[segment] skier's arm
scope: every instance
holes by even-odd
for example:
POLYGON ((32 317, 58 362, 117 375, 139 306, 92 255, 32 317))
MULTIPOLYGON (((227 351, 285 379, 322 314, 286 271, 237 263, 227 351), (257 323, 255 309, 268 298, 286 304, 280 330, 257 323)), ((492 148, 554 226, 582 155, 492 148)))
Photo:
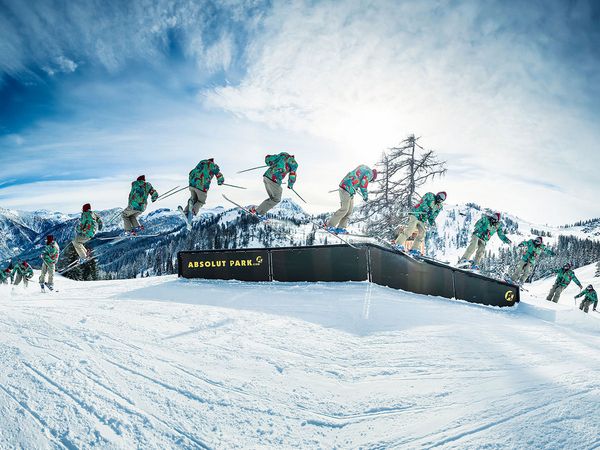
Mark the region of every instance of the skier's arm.
POLYGON ((579 294, 575 295, 574 298, 576 299, 582 296, 583 294, 584 296, 585 291, 582 290, 579 294))
POLYGON ((550 256, 555 256, 556 254, 555 252, 548 247, 545 246, 544 248, 544 252, 547 254, 552 255, 550 256))
POLYGON ((95 215, 95 219, 98 225, 98 229, 99 231, 103 229, 103 223, 100 217, 101 216, 95 215))
POLYGON ((297 178, 297 174, 296 171, 298 167, 298 164, 293 157, 288 160, 288 165, 290 169, 288 181, 288 188, 292 189, 295 183, 297 178))
POLYGON ((368 200, 368 190, 369 180, 367 175, 364 175, 360 182, 359 188, 364 201, 367 202, 368 200))
POLYGON ((265 164, 269 166, 273 166, 279 157, 279 155, 266 155, 265 160, 265 164))
POLYGON ((212 174, 216 177, 218 185, 222 185, 225 181, 225 179, 223 175, 220 171, 220 169, 218 165, 214 164, 213 163, 212 174))
POLYGON ((583 287, 581 283, 576 276, 574 272, 573 273, 573 281, 577 284, 580 289, 583 289, 583 287))
POLYGON ((499 237, 503 242, 507 244, 511 244, 512 242, 505 234, 502 227, 503 226, 499 226, 497 232, 497 233, 499 237))
POLYGON ((154 202, 158 199, 159 195, 158 193, 149 182, 148 184, 147 182, 148 192, 151 197, 152 202, 154 202))

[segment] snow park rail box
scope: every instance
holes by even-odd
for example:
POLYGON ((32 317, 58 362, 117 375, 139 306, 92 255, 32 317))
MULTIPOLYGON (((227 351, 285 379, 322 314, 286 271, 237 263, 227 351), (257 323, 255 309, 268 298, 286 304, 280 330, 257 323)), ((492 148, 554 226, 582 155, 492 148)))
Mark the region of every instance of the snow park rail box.
POLYGON ((513 306, 520 301, 519 287, 511 284, 434 261, 416 260, 405 255, 374 244, 360 244, 359 248, 342 245, 332 245, 276 248, 191 251, 178 252, 178 272, 180 277, 191 279, 214 279, 248 281, 317 282, 369 281, 376 284, 419 294, 458 299, 480 304, 503 307, 513 306))

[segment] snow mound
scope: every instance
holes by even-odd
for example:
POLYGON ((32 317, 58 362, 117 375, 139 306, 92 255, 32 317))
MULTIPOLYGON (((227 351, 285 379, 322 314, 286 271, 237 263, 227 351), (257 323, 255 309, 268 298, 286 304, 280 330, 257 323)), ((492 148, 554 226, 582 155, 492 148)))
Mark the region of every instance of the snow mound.
POLYGON ((179 280, 172 276, 121 281, 77 282, 57 278, 58 293, 40 294, 35 284, 27 290, 1 287, 0 354, 0 448, 436 448, 592 448, 598 445, 596 423, 600 393, 600 333, 557 325, 529 314, 523 308, 499 309, 406 293, 364 283, 255 283, 179 280))

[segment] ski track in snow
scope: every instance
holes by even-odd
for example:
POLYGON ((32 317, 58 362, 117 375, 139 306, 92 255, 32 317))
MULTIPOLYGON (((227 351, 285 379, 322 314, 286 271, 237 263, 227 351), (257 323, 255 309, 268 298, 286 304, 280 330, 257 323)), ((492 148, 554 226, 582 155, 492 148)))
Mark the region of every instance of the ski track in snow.
MULTIPOLYGON (((177 280, 174 276, 123 281, 74 282, 58 277, 59 293, 38 294, 35 283, 27 291, 0 286, 0 363, 0 449, 142 448, 146 449, 279 448, 549 448, 597 448, 600 444, 596 427, 600 409, 600 314, 585 316, 573 308, 570 290, 558 306, 538 300, 551 284, 551 279, 534 285, 524 303, 513 309, 500 309, 411 294, 362 283, 251 283, 177 280)), ((582 281, 593 276, 590 270, 582 273, 582 281)))

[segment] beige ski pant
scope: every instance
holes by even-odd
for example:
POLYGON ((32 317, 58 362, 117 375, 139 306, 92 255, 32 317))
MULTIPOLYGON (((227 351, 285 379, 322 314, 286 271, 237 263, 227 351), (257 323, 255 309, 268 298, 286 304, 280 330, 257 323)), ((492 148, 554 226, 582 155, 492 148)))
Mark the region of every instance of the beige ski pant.
POLYGON ((207 193, 201 190, 191 186, 189 188, 191 194, 189 199, 187 205, 184 210, 184 214, 187 216, 190 209, 191 208, 194 216, 196 216, 201 208, 205 205, 207 198, 207 193))
POLYGON ((80 258, 87 258, 88 255, 87 248, 83 245, 91 240, 91 238, 85 236, 77 235, 73 241, 72 242, 74 248, 80 258))
POLYGON ((584 299, 580 304, 579 309, 587 313, 589 312, 589 308, 593 303, 592 301, 584 299))
POLYGON ((136 210, 129 207, 124 209, 121 215, 123 219, 124 225, 124 231, 130 231, 134 228, 141 226, 137 218, 142 214, 143 211, 136 210))
POLYGON ((562 293, 566 288, 566 287, 567 286, 554 284, 551 289, 546 299, 549 301, 554 301, 552 302, 558 303, 560 297, 562 293))
POLYGON ((15 279, 13 285, 16 286, 22 281, 23 281, 24 286, 27 287, 29 282, 29 279, 24 277, 19 273, 17 273, 15 277, 15 279))
POLYGON ((39 283, 42 284, 45 282, 46 273, 48 276, 48 285, 53 285, 55 269, 55 263, 49 264, 45 262, 43 262, 41 269, 41 274, 39 278, 39 283))
POLYGON ((269 196, 269 198, 263 201, 258 207, 256 211, 260 216, 265 214, 279 203, 281 202, 282 196, 282 187, 277 183, 266 177, 263 177, 263 181, 265 185, 266 190, 269 196))
POLYGON ((473 234, 471 240, 461 259, 462 260, 470 260, 471 256, 475 253, 473 260, 476 264, 480 264, 481 260, 485 254, 485 250, 487 243, 482 239, 473 234))
POLYGON ((340 208, 333 214, 328 223, 328 226, 335 227, 343 228, 347 228, 348 222, 353 210, 353 196, 344 189, 340 187, 338 190, 340 198, 340 208))
POLYGON ((408 223, 402 232, 401 231, 396 239, 397 244, 405 245, 405 243, 409 237, 411 237, 414 232, 417 231, 417 235, 414 240, 412 247, 414 249, 420 249, 426 234, 426 227, 425 223, 417 219, 415 215, 411 214, 408 223))
POLYGON ((520 260, 515 269, 512 279, 517 282, 522 284, 526 281, 531 274, 533 268, 533 264, 520 260))

